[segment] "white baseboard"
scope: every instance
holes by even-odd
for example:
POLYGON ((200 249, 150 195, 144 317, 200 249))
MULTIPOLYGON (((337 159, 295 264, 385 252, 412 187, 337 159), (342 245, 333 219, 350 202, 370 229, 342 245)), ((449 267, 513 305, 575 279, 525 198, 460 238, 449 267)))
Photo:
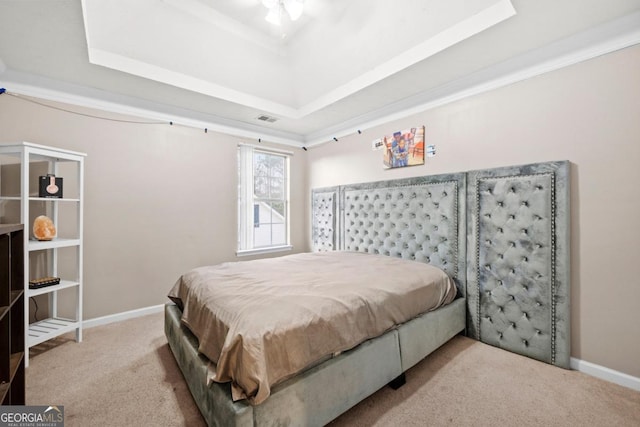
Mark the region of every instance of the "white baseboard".
POLYGON ((634 377, 630 375, 595 364, 574 358, 570 358, 570 368, 592 376, 598 378, 638 391, 640 391, 640 378, 634 377))
POLYGON ((105 325, 147 315, 155 313, 162 312, 164 308, 164 304, 147 307, 100 317, 86 320, 83 321, 83 327, 88 328, 105 325))

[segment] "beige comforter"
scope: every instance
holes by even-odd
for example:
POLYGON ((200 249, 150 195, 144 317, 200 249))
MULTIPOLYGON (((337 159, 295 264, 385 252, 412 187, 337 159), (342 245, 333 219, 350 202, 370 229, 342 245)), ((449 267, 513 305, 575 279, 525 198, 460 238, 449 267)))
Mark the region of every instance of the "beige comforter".
POLYGON ((199 340, 199 351, 216 363, 212 380, 219 382, 231 382, 233 400, 247 398, 252 404, 259 404, 269 396, 271 387, 338 352, 347 350, 368 339, 378 336, 397 325, 452 301, 456 294, 455 284, 443 271, 427 264, 390 257, 349 252, 326 252, 297 254, 276 258, 227 263, 215 266, 197 268, 181 276, 169 293, 169 297, 183 306, 182 320, 199 340))

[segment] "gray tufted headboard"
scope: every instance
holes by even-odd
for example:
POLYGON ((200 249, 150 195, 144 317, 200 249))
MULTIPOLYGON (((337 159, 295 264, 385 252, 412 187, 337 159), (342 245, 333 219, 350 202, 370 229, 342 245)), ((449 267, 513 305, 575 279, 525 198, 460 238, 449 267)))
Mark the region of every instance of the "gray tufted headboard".
POLYGON ((569 162, 563 161, 432 176, 342 186, 312 190, 312 227, 314 251, 339 249, 383 254, 431 263, 443 269, 455 279, 460 295, 467 297, 468 335, 489 344, 568 369, 570 353, 569 268, 569 162))
POLYGON ((570 287, 569 267, 569 163, 564 161, 468 172, 468 204, 469 210, 468 235, 468 263, 467 286, 469 335, 484 342, 549 363, 569 368, 570 349, 569 296, 570 287))
POLYGON ((465 219, 466 183, 464 174, 449 174, 342 186, 313 190, 312 194, 313 214, 313 239, 315 251, 338 249, 387 255, 429 263, 440 267, 455 280, 460 295, 464 296, 466 291, 466 223, 465 219), (332 221, 338 212, 339 224, 332 221))

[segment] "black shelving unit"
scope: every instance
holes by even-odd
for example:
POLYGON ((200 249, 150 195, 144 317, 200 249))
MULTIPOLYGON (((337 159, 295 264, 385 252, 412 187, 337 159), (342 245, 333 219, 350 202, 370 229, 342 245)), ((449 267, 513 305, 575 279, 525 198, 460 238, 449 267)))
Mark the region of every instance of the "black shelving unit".
POLYGON ((24 291, 24 236, 23 226, 19 224, 0 224, 0 401, 2 405, 25 405, 25 340, 24 317, 25 298, 24 291))

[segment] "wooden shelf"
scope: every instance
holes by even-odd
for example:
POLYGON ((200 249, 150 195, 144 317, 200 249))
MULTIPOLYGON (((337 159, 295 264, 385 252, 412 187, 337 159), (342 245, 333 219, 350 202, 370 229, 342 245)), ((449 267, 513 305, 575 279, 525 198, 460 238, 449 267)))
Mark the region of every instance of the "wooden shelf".
POLYGON ((11 375, 10 376, 11 381, 12 381, 20 366, 20 362, 22 361, 24 356, 24 352, 20 351, 22 352, 18 352, 11 354, 10 359, 10 371, 11 375))
POLYGON ((10 390, 11 383, 6 382, 1 384, 0 385, 0 404, 4 405, 10 403, 5 403, 5 400, 8 394, 9 388, 10 390))
POLYGON ((40 288, 36 289, 30 289, 26 292, 28 297, 33 297, 39 295, 45 294, 56 291, 77 286, 79 286, 79 282, 75 281, 61 280, 59 284, 40 288))
POLYGON ((27 337, 28 337, 28 347, 31 347, 58 336, 76 329, 80 327, 80 322, 73 320, 61 318, 49 318, 31 324, 29 325, 27 337))
POLYGON ((75 198, 62 198, 42 197, 29 197, 30 202, 31 201, 52 202, 79 202, 80 200, 81 199, 75 198))
POLYGON ((80 239, 71 239, 59 238, 55 238, 49 241, 45 241, 29 240, 28 245, 28 250, 31 251, 50 249, 67 247, 80 246, 80 239))
POLYGON ((20 297, 23 292, 23 290, 15 290, 11 291, 11 301, 10 305, 13 305, 20 297))

